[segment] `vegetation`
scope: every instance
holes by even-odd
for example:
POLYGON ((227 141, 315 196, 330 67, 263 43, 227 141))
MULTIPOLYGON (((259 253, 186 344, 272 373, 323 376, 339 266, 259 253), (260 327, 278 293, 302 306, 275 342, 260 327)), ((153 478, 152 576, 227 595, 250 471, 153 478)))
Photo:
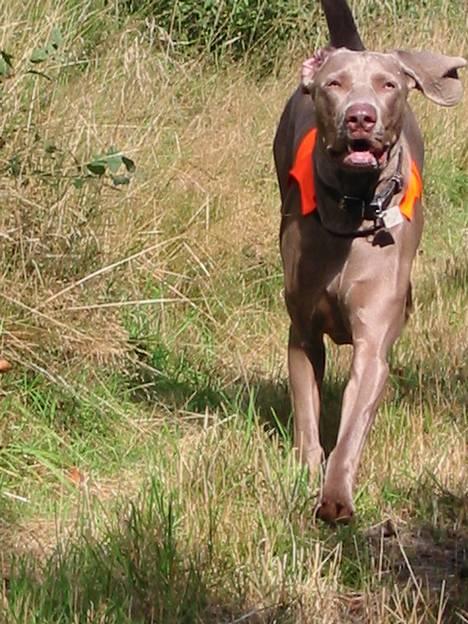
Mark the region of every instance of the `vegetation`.
MULTIPOLYGON (((391 358, 391 381, 365 453, 357 495, 358 518, 353 526, 336 530, 314 524, 315 489, 292 459, 285 361, 287 323, 277 242, 279 201, 271 155, 272 134, 285 101, 295 85, 302 56, 325 41, 324 25, 314 4, 231 2, 209 3, 99 2, 13 0, 0 6, 0 64, 2 115, 0 119, 1 357, 13 367, 0 377, 0 537, 3 586, 0 621, 8 624, 147 623, 427 623, 468 621, 466 582, 468 539, 465 305, 466 301, 467 99, 456 109, 442 110, 415 94, 411 99, 426 136, 427 156, 425 178, 426 230, 414 272, 415 311, 391 358)), ((466 56, 466 9, 462 0, 367 2, 356 0, 353 7, 370 48, 422 47, 466 56)), ((324 404, 331 420, 336 420, 350 352, 330 346, 324 404)))

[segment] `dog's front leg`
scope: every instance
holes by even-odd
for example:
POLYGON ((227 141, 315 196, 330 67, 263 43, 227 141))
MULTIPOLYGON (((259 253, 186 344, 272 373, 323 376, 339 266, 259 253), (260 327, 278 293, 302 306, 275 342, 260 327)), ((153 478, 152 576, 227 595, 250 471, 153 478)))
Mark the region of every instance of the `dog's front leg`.
POLYGON ((322 498, 317 515, 325 521, 349 520, 353 514, 353 486, 365 441, 372 424, 383 393, 388 374, 387 356, 389 349, 399 334, 404 324, 404 300, 389 303, 389 310, 393 309, 395 314, 389 314, 384 322, 379 318, 378 311, 373 307, 357 314, 353 325, 353 344, 354 352, 350 379, 344 392, 340 426, 336 445, 328 459, 322 498))
POLYGON ((323 454, 319 436, 320 396, 320 389, 323 378, 325 361, 325 352, 322 335, 313 336, 305 342, 295 327, 291 325, 289 334, 288 355, 289 378, 294 412, 294 446, 298 459, 309 467, 312 476, 320 464, 323 454))

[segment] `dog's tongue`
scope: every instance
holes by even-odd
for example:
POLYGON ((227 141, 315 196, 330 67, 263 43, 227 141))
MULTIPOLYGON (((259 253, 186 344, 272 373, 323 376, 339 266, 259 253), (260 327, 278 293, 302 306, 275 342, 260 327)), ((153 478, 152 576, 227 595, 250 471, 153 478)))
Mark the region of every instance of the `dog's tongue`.
POLYGON ((369 167, 375 167, 378 165, 376 157, 369 151, 351 151, 344 159, 344 164, 352 166, 369 167))

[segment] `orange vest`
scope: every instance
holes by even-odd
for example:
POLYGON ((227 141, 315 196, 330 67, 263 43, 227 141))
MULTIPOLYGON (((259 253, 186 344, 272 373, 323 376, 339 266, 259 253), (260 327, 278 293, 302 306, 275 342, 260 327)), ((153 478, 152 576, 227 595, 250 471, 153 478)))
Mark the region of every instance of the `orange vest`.
MULTIPOLYGON (((316 210, 317 204, 316 199, 313 162, 312 158, 316 143, 317 129, 313 128, 305 134, 300 143, 290 175, 297 183, 299 187, 301 199, 301 211, 303 215, 309 214, 316 210)), ((400 204, 400 211, 408 220, 412 219, 414 212, 414 206, 417 199, 421 197, 423 188, 421 176, 418 168, 415 162, 411 159, 410 175, 405 192, 400 204)))

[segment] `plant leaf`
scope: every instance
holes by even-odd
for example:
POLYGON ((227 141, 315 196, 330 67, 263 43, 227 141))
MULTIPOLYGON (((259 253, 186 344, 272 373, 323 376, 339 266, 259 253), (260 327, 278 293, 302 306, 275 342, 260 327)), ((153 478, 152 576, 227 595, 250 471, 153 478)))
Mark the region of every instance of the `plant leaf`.
POLYGON ((47 48, 43 47, 44 48, 40 48, 34 49, 29 60, 33 63, 40 63, 45 61, 49 57, 49 53, 47 48))
POLYGON ((105 161, 109 169, 112 173, 116 173, 118 171, 122 164, 122 157, 120 154, 116 153, 117 154, 112 154, 105 157, 105 161))
POLYGON ((43 72, 42 72, 38 70, 31 69, 26 72, 27 74, 31 74, 39 76, 44 78, 50 81, 52 80, 52 78, 43 72))
POLYGON ((122 155, 122 161, 126 168, 129 173, 133 173, 136 169, 136 166, 134 161, 128 157, 122 155))
POLYGON ((73 186, 77 189, 81 189, 83 187, 85 180, 81 177, 75 177, 72 182, 73 186))
POLYGON ((21 161, 18 155, 15 155, 9 159, 8 163, 8 167, 9 171, 14 177, 18 177, 20 175, 21 171, 21 161))
POLYGON ((112 181, 115 186, 124 185, 128 185, 131 179, 127 176, 121 175, 114 176, 116 175, 111 175, 112 181))
POLYGON ((0 76, 8 77, 12 72, 12 55, 3 50, 0 50, 0 76))
POLYGON ((52 30, 50 40, 49 46, 53 47, 56 50, 63 45, 63 37, 59 28, 55 26, 52 30))
POLYGON ((106 170, 106 166, 104 162, 101 160, 96 160, 86 164, 86 168, 92 173, 96 175, 100 176, 104 175, 106 170))
POLYGON ((12 367, 11 363, 8 360, 4 359, 0 359, 0 373, 4 373, 9 371, 12 367))

